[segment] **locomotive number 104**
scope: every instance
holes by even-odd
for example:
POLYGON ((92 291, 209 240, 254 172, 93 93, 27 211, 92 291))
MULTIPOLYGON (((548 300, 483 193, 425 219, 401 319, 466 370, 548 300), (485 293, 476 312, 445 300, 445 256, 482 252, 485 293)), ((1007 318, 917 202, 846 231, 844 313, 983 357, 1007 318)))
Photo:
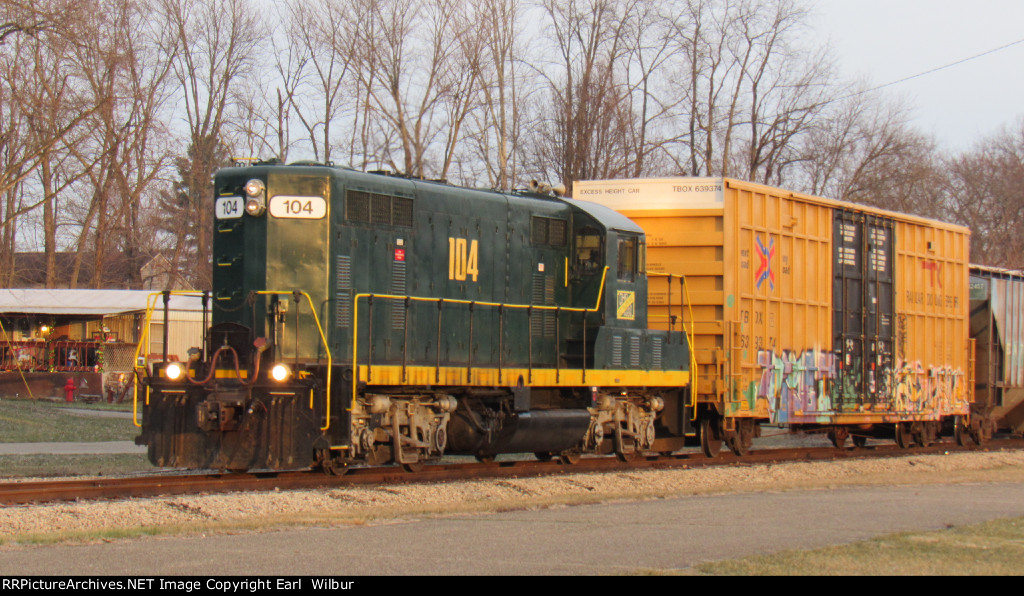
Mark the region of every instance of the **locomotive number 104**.
POLYGON ((479 270, 478 241, 474 240, 470 241, 464 238, 458 238, 448 237, 449 250, 448 269, 449 275, 448 279, 452 281, 466 281, 468 277, 474 282, 478 281, 479 270))

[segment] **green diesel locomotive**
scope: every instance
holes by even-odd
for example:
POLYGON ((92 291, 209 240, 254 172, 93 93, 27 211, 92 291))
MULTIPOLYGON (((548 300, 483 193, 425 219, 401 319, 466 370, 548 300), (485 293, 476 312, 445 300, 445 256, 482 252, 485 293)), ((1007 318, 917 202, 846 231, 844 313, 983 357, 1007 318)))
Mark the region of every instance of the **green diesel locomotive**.
POLYGON ((150 460, 157 466, 237 470, 321 468, 338 473, 350 465, 397 463, 412 471, 447 454, 472 455, 485 462, 502 453, 525 453, 572 462, 583 453, 614 453, 627 460, 645 451, 673 452, 694 435, 689 397, 691 353, 680 313, 671 314, 669 331, 648 329, 644 232, 612 209, 539 191, 500 193, 317 164, 261 165, 223 169, 214 178, 213 291, 205 295, 211 324, 188 362, 165 362, 139 368, 142 429, 138 442, 147 445, 150 460))

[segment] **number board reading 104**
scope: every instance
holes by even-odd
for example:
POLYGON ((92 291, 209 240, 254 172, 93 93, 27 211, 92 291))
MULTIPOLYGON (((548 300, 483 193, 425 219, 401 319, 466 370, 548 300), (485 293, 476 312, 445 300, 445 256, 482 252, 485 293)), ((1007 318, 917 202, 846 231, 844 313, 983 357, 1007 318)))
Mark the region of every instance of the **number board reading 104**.
POLYGON ((313 196, 292 196, 278 195, 270 199, 268 210, 271 216, 278 218, 311 219, 323 219, 327 214, 327 202, 323 197, 313 196))
POLYGON ((215 205, 215 213, 216 219, 233 219, 242 217, 244 210, 244 201, 242 197, 238 196, 232 196, 228 197, 221 197, 216 200, 215 205))

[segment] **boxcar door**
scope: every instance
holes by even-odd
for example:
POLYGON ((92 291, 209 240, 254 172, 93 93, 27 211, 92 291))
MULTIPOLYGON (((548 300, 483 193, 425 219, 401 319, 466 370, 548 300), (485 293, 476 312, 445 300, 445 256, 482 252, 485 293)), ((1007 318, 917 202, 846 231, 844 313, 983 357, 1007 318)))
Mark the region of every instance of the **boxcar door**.
POLYGON ((867 228, 865 238, 865 301, 864 326, 865 348, 864 377, 866 381, 865 399, 873 404, 889 400, 891 395, 891 372, 893 368, 894 340, 894 225, 891 219, 868 214, 866 222, 867 228))
POLYGON ((832 388, 832 402, 836 412, 856 406, 864 393, 862 328, 864 283, 863 270, 864 215, 855 212, 835 209, 833 221, 833 272, 833 348, 838 359, 837 378, 832 388))
POLYGON ((833 320, 834 349, 840 363, 837 382, 833 387, 833 403, 836 411, 850 410, 862 405, 886 401, 889 394, 889 375, 893 362, 894 314, 894 279, 893 275, 894 227, 890 218, 844 210, 835 210, 833 228, 834 247, 833 320))

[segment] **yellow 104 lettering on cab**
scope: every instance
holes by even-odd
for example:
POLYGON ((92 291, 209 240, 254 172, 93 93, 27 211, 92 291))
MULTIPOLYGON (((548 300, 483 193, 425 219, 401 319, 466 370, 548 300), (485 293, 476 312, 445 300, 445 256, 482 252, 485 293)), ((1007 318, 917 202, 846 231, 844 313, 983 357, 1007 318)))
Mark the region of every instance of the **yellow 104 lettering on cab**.
POLYGON ((474 282, 478 281, 479 270, 478 247, 478 240, 470 241, 464 238, 458 238, 448 237, 449 246, 448 279, 455 281, 466 281, 468 277, 474 282))

